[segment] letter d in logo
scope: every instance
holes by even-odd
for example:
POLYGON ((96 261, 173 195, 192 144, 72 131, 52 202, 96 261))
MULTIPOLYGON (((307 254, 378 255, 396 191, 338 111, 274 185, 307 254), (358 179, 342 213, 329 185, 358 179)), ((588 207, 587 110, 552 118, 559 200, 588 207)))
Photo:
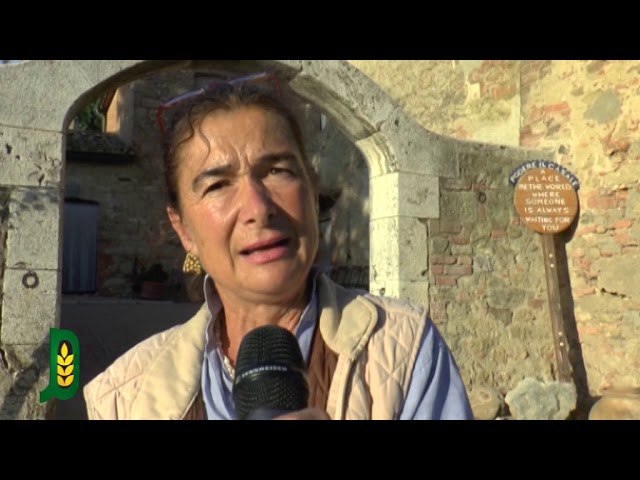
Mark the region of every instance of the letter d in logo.
POLYGON ((76 393, 78 388, 80 377, 80 357, 79 342, 77 337, 72 331, 50 328, 50 381, 48 386, 44 390, 40 392, 40 403, 43 403, 54 397, 60 400, 67 400, 73 397, 76 393))

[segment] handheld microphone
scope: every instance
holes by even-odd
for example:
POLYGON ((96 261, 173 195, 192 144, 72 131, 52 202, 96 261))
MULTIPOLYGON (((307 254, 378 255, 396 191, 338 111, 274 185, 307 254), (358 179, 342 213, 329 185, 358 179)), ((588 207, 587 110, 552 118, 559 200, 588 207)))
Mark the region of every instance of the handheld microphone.
POLYGON ((266 325, 250 331, 242 340, 237 357, 232 394, 238 419, 243 420, 269 420, 286 413, 303 409, 308 406, 309 389, 304 359, 297 340, 293 334, 284 328, 272 325, 266 325))

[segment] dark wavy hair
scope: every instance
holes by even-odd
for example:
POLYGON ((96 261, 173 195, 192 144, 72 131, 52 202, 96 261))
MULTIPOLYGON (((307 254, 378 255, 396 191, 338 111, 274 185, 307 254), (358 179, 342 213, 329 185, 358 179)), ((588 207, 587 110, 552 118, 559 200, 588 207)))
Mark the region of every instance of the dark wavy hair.
MULTIPOLYGON (((203 120, 212 112, 219 110, 229 111, 244 106, 256 106, 280 115, 288 123, 296 143, 301 153, 304 170, 313 189, 318 192, 318 177, 308 158, 301 129, 296 117, 290 108, 276 95, 270 90, 251 84, 242 84, 238 85, 222 84, 205 90, 174 107, 164 119, 168 125, 163 135, 164 171, 168 206, 180 213, 177 174, 180 158, 181 147, 197 134, 203 120)), ((185 279, 187 294, 192 301, 204 302, 203 282, 205 273, 198 275, 188 275, 185 279)))
POLYGON ((195 136, 200 125, 207 115, 216 110, 225 110, 229 111, 239 107, 248 106, 256 106, 276 113, 287 121, 297 145, 301 153, 304 169, 313 188, 317 190, 318 185, 316 173, 308 159, 301 129, 296 117, 287 105, 277 96, 269 90, 250 84, 233 85, 223 84, 206 90, 201 94, 193 97, 171 110, 167 130, 163 138, 164 156, 164 172, 169 206, 179 212, 179 202, 177 176, 181 146, 195 136))

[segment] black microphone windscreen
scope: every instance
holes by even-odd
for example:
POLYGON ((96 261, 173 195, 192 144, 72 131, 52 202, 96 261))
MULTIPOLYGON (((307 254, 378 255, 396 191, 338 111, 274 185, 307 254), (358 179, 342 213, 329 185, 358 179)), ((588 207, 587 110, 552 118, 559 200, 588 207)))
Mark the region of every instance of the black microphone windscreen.
POLYGON ((271 411, 280 413, 299 410, 307 407, 309 392, 304 359, 297 340, 293 334, 282 327, 267 325, 252 330, 243 339, 239 348, 235 370, 235 376, 232 393, 238 419, 250 419, 254 411, 271 411))

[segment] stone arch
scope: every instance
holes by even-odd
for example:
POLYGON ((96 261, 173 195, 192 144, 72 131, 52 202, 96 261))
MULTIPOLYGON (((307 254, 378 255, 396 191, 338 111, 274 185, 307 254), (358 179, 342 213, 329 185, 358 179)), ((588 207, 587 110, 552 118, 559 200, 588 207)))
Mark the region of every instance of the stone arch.
POLYGON ((13 391, 12 395, 22 400, 18 416, 36 418, 45 416, 45 408, 37 402, 37 395, 48 383, 48 358, 39 347, 45 342, 49 329, 59 325, 61 261, 61 219, 66 131, 71 120, 87 100, 108 89, 115 88, 149 73, 170 69, 216 66, 231 70, 235 67, 275 68, 295 92, 325 112, 363 153, 370 169, 370 288, 372 292, 409 299, 428 306, 427 221, 439 217, 439 177, 455 177, 458 173, 457 151, 459 142, 427 132, 402 110, 370 79, 345 61, 241 61, 38 60, 3 66, 0 70, 0 85, 5 93, 0 114, 0 139, 2 170, 0 174, 0 207, 11 227, 0 233, 7 244, 2 256, 3 268, 0 343, 3 361, 10 368, 34 367, 31 386, 13 391), (24 289, 22 280, 25 275, 38 276, 38 288, 24 289))

